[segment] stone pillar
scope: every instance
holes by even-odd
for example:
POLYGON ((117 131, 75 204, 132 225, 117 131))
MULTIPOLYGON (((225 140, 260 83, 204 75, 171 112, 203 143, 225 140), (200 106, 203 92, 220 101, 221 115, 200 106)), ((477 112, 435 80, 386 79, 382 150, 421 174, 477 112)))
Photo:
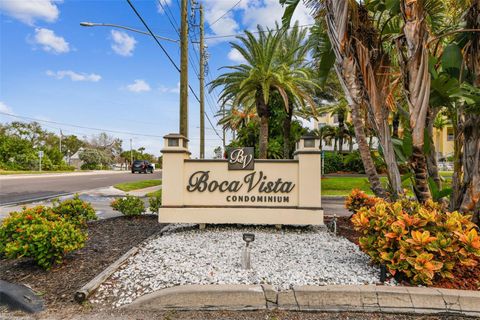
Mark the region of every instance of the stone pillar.
POLYGON ((321 209, 321 161, 320 138, 315 136, 303 136, 297 144, 295 153, 294 154, 299 163, 298 170, 298 193, 299 197, 298 206, 300 208, 312 208, 321 209))
POLYGON ((164 147, 161 151, 163 156, 162 179, 162 206, 184 206, 183 192, 184 193, 183 187, 184 185, 183 178, 184 180, 184 160, 189 158, 191 153, 188 150, 188 139, 179 134, 169 134, 164 137, 164 147))

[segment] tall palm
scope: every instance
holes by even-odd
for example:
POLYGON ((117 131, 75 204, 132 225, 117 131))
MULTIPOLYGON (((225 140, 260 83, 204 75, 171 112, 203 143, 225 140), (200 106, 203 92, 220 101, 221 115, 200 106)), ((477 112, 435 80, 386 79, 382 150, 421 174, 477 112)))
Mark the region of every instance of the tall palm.
POLYGON ((278 59, 278 52, 284 32, 283 30, 265 30, 258 25, 258 38, 246 30, 245 36, 236 37, 241 43, 231 43, 232 47, 240 53, 247 62, 236 66, 224 67, 230 70, 221 75, 210 83, 210 91, 217 87, 222 87, 219 99, 222 104, 229 103, 235 106, 246 104, 250 101, 255 101, 255 108, 260 120, 259 158, 263 159, 267 158, 268 136, 268 129, 270 110, 270 96, 273 91, 277 91, 282 98, 286 110, 290 109, 290 101, 304 103, 308 96, 306 85, 313 85, 313 81, 308 80, 309 75, 307 71, 301 68, 291 70, 289 66, 278 59))
POLYGON ((283 124, 283 150, 283 155, 285 159, 290 158, 291 140, 291 124, 295 109, 305 109, 306 104, 310 106, 310 110, 316 110, 312 107, 316 104, 313 102, 314 88, 311 81, 312 73, 307 66, 307 55, 309 51, 309 47, 306 42, 307 36, 307 29, 299 27, 298 20, 290 31, 284 32, 277 56, 278 62, 287 66, 287 70, 297 72, 300 70, 304 71, 305 76, 290 78, 293 80, 291 84, 296 87, 289 88, 288 92, 289 102, 283 124), (295 95, 291 93, 295 91, 301 94, 295 95), (298 88, 301 88, 304 94, 299 92, 298 88))

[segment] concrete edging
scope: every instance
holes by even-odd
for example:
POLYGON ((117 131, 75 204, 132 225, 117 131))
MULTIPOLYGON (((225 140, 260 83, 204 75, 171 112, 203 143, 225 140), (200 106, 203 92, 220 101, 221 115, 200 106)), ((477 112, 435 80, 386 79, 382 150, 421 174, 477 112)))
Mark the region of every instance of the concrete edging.
POLYGON ((274 309, 308 311, 342 311, 365 312, 403 313, 418 314, 451 314, 480 317, 480 291, 472 291, 436 288, 391 286, 361 285, 302 286, 297 286, 287 291, 277 291, 270 285, 187 285, 163 289, 143 296, 123 308, 138 310, 255 310, 274 309))

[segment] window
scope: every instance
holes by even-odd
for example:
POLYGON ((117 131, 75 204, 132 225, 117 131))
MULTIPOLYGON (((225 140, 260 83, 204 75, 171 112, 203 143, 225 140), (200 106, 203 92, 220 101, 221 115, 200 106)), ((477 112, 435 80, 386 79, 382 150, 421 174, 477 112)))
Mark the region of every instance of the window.
POLYGON ((453 141, 454 139, 454 135, 453 128, 449 127, 451 128, 447 128, 447 141, 453 141))

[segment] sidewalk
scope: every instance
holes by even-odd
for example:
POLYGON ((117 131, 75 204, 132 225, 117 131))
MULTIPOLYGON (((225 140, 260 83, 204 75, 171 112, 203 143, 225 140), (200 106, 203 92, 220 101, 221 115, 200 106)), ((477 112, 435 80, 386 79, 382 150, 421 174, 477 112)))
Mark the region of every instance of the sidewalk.
MULTIPOLYGON (((79 193, 80 198, 85 201, 90 202, 95 210, 99 219, 104 219, 121 216, 121 212, 115 211, 110 207, 110 203, 116 198, 125 196, 127 193, 139 197, 144 197, 149 193, 161 189, 161 185, 152 187, 125 192, 115 188, 113 186, 109 187, 89 190, 79 193)), ((9 212, 20 211, 24 206, 29 207, 37 206, 38 205, 51 206, 52 204, 51 200, 41 201, 27 204, 10 206, 0 206, 0 221, 6 217, 7 217, 9 212)), ((68 195, 59 197, 60 200, 68 199, 73 197, 73 195, 68 195)), ((144 198, 145 206, 148 211, 148 201, 144 198)))
POLYGON ((103 174, 117 174, 129 172, 124 170, 123 171, 117 170, 96 170, 94 171, 79 172, 71 171, 73 172, 56 173, 52 173, 30 174, 16 174, 0 175, 0 180, 13 180, 30 178, 39 178, 52 177, 79 176, 83 176, 103 174))

